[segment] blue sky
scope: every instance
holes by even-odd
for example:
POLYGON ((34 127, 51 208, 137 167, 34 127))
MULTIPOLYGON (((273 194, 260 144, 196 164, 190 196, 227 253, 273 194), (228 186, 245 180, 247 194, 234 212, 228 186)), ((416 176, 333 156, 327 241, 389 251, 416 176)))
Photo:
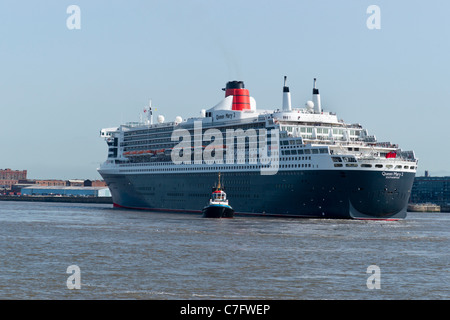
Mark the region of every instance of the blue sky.
POLYGON ((72 178, 100 178, 95 168, 106 159, 107 147, 98 135, 100 128, 116 126, 126 121, 137 121, 143 108, 151 98, 157 114, 163 114, 169 122, 179 115, 184 118, 199 115, 199 109, 212 107, 224 97, 222 89, 228 80, 243 80, 260 109, 269 109, 281 106, 283 77, 287 75, 294 107, 301 107, 311 98, 312 78, 317 77, 324 110, 335 112, 348 123, 360 123, 380 140, 398 143, 403 150, 414 150, 420 160, 418 175, 429 169, 431 175, 450 175, 450 154, 448 129, 450 122, 450 61, 450 1, 366 1, 362 0, 330 1, 245 0, 217 1, 208 0, 116 1, 48 0, 44 1, 4 0, 0 2, 0 168, 27 169, 29 178, 67 179, 72 178), (77 4, 81 10, 81 30, 69 30, 66 25, 68 5, 77 4), (380 6, 381 30, 371 30, 366 27, 367 9, 372 4, 380 6))

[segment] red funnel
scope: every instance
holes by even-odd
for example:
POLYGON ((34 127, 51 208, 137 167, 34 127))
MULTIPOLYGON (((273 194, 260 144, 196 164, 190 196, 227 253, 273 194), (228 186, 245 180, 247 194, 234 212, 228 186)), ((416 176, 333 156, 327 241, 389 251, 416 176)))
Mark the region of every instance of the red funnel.
POLYGON ((244 88, 244 83, 241 81, 231 81, 226 84, 225 93, 225 97, 233 95, 232 110, 241 111, 246 110, 250 110, 250 101, 249 90, 244 88))

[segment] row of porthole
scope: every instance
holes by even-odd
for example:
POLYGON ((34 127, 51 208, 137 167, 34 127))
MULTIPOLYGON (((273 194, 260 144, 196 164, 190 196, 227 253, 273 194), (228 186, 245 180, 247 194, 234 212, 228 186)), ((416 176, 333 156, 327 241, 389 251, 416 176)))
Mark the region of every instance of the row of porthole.
MULTIPOLYGON (((384 167, 387 169, 397 169, 397 170, 402 169, 411 169, 411 170, 415 169, 415 166, 409 166, 405 165, 405 166, 400 165, 396 165, 395 168, 394 167, 393 165, 389 165, 389 164, 384 167)), ((358 164, 352 163, 348 163, 344 166, 349 167, 358 167, 358 164)), ((361 166, 363 168, 372 168, 372 164, 366 164, 362 163, 361 166)), ((343 164, 339 163, 335 163, 334 166, 335 167, 343 167, 343 164)), ((383 165, 381 164, 375 164, 375 168, 383 168, 383 165)))

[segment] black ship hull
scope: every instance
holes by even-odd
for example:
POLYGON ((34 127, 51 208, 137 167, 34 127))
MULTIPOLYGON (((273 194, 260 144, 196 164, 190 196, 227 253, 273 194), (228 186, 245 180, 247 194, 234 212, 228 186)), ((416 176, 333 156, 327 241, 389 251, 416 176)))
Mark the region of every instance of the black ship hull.
MULTIPOLYGON (((223 181, 227 188, 227 195, 232 199, 235 215, 254 215, 296 217, 356 219, 402 219, 406 217, 407 205, 415 175, 409 172, 362 170, 301 170, 296 171, 280 171, 275 175, 262 175, 258 172, 227 172, 223 181)), ((201 209, 209 197, 210 186, 216 181, 217 172, 166 174, 108 174, 100 172, 110 189, 115 207, 151 210, 154 211, 203 213, 201 209)))
POLYGON ((206 218, 233 218, 234 214, 234 210, 231 207, 223 205, 210 205, 202 209, 203 217, 206 218))

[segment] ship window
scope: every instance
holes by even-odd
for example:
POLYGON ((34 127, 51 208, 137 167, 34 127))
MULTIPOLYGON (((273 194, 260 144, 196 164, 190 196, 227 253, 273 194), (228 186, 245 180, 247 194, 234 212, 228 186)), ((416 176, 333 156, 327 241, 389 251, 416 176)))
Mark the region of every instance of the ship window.
POLYGON ((377 168, 381 168, 384 166, 381 164, 376 164, 375 167, 377 168))
POLYGON ((335 162, 342 162, 342 159, 339 157, 332 157, 332 161, 335 162))
POLYGON ((409 167, 408 166, 404 166, 404 169, 408 169, 409 167))
POLYGON ((348 163, 347 162, 346 167, 357 167, 358 165, 354 163, 348 163))
POLYGON ((312 150, 312 154, 318 154, 318 150, 316 149, 312 149, 311 152, 312 150))
POLYGON ((393 168, 393 165, 386 165, 386 168, 389 169, 393 168))
POLYGON ((373 166, 370 164, 361 164, 361 167, 371 168, 373 166))
POLYGON ((403 168, 402 167, 401 165, 398 165, 394 168, 399 169, 403 168))
POLYGON ((310 149, 305 149, 304 152, 306 154, 310 154, 310 149))

